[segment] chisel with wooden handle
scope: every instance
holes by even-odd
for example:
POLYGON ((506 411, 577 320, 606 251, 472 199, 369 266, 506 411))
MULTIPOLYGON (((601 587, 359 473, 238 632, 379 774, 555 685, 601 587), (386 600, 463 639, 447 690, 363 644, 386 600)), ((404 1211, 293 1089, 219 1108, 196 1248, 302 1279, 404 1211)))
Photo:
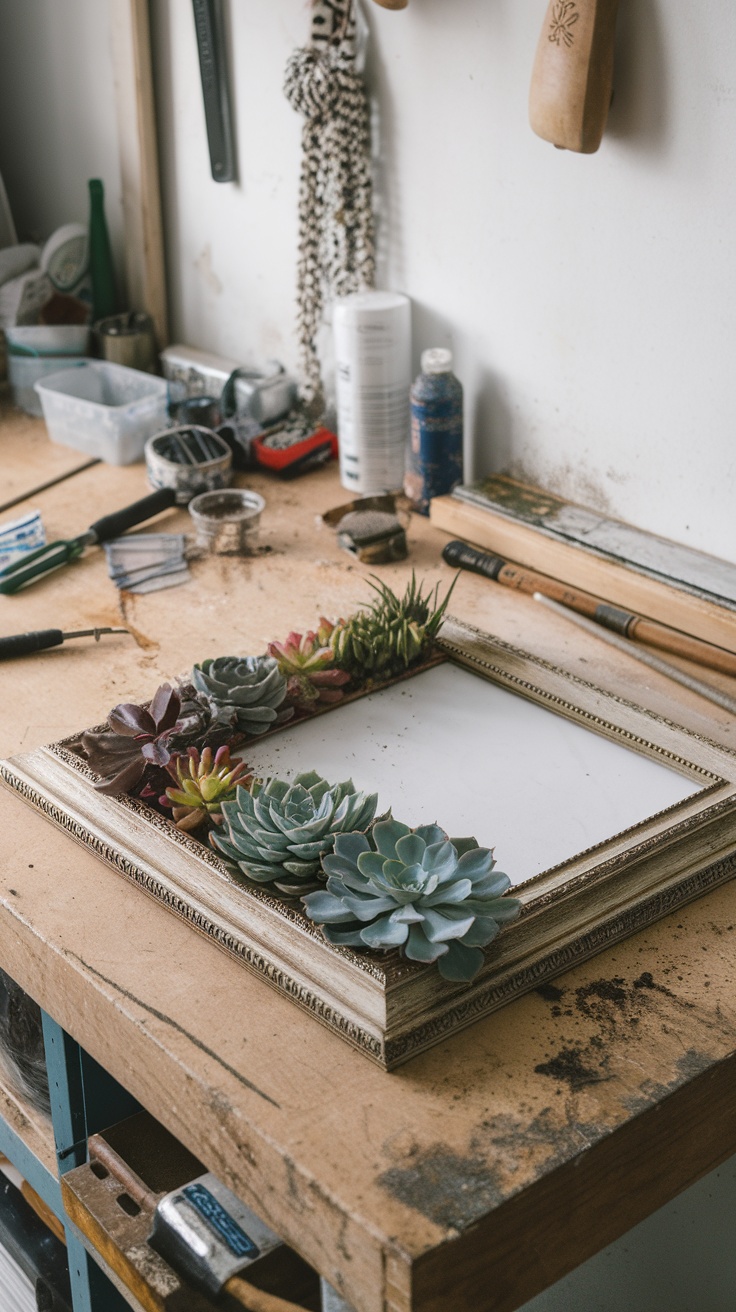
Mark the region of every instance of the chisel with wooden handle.
POLYGON ((594 153, 599 148, 605 127, 612 93, 615 29, 619 0, 549 0, 537 47, 532 76, 529 105, 530 123, 535 133, 556 146, 581 153, 594 153))
POLYGON ((604 599, 572 587, 560 581, 478 550, 459 540, 448 542, 443 551, 443 559, 452 566, 463 568, 527 594, 539 593, 587 616, 598 624, 621 635, 672 653, 731 676, 736 676, 736 654, 673 628, 609 604, 604 599))

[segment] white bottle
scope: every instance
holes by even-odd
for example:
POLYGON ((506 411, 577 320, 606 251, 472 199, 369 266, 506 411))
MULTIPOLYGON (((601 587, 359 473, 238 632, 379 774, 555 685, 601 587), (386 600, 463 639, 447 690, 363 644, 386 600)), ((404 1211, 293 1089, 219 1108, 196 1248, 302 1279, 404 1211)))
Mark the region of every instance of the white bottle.
POLYGON ((402 486, 406 445, 410 426, 409 395, 411 383, 411 315, 409 298, 399 293, 366 291, 335 299, 333 320, 336 380, 337 419, 340 450, 340 473, 343 486, 356 493, 366 495, 396 490, 402 486))

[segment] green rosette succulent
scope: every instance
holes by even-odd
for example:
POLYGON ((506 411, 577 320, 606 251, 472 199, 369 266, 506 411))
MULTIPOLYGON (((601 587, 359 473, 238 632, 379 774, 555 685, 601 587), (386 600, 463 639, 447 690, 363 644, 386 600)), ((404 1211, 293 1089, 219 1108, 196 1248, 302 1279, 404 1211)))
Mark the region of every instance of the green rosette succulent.
POLYGON ((320 925, 329 942, 339 945, 385 949, 398 948, 410 961, 436 963, 444 979, 468 982, 480 971, 484 960, 482 949, 494 939, 503 924, 517 918, 521 905, 517 899, 502 896, 511 885, 508 876, 496 870, 492 850, 480 847, 474 838, 451 838, 435 824, 414 829, 390 818, 377 821, 367 833, 344 833, 337 835, 333 853, 323 856, 322 865, 328 877, 326 888, 307 895, 302 899, 309 919, 320 925))
POLYGON ((279 709, 286 698, 286 680, 282 674, 275 659, 267 656, 209 658, 192 669, 192 682, 199 693, 207 697, 214 707, 226 712, 235 712, 238 727, 242 732, 255 736, 265 732, 281 719, 279 709))
POLYGON ((301 895, 318 881, 321 860, 334 846, 336 833, 368 828, 375 816, 378 796, 356 791, 352 779, 332 786, 315 772, 299 774, 292 783, 277 779, 254 782, 250 789, 240 788, 234 800, 222 803, 223 827, 209 836, 211 844, 250 879, 260 883, 273 885, 287 895, 301 895))
POLYGON ((235 798, 238 788, 246 786, 249 768, 243 760, 231 760, 229 746, 221 745, 214 754, 209 744, 201 752, 190 746, 186 755, 178 755, 169 762, 167 769, 176 786, 166 788, 165 794, 158 799, 163 806, 172 808, 173 818, 178 829, 189 831, 197 829, 207 820, 222 824, 222 804, 235 798))

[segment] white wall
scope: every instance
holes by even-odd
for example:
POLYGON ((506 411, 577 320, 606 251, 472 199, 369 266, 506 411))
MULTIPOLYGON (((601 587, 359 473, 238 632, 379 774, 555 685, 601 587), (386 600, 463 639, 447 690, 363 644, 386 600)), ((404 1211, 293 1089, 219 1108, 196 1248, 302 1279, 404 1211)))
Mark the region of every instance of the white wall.
POLYGON ((108 6, 105 0, 0 0, 0 170, 6 186, 20 240, 44 241, 57 228, 70 221, 88 221, 88 178, 102 178, 105 189, 105 208, 119 277, 122 283, 122 202, 108 6))
MULTIPOLYGON (((736 561, 734 408, 730 365, 736 343, 735 254, 731 237, 736 198, 736 80, 732 71, 736 18, 732 0, 622 0, 614 102, 603 146, 594 157, 561 152, 534 136, 526 122, 529 75, 546 0, 411 0, 406 11, 388 12, 364 0, 372 35, 368 75, 375 102, 381 284, 407 291, 414 301, 415 347, 451 343, 467 393, 468 458, 476 474, 503 467, 650 529, 736 561)), ((151 0, 154 25, 173 330, 178 337, 237 356, 250 348, 296 360, 293 324, 300 121, 282 96, 282 72, 289 53, 307 34, 306 0, 232 0, 227 4, 241 181, 216 185, 209 175, 192 18, 189 0, 151 0)))

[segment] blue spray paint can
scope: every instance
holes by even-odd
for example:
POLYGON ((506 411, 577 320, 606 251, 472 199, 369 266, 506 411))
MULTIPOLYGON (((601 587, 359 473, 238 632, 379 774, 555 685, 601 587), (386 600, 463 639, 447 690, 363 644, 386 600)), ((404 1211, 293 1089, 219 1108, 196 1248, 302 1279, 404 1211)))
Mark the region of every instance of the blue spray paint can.
POLYGON ((463 386, 452 371, 453 360, 451 351, 439 348, 423 351, 421 359, 421 372, 411 389, 411 437, 407 456, 404 490, 416 510, 428 515, 430 498, 448 493, 463 479, 463 386))

